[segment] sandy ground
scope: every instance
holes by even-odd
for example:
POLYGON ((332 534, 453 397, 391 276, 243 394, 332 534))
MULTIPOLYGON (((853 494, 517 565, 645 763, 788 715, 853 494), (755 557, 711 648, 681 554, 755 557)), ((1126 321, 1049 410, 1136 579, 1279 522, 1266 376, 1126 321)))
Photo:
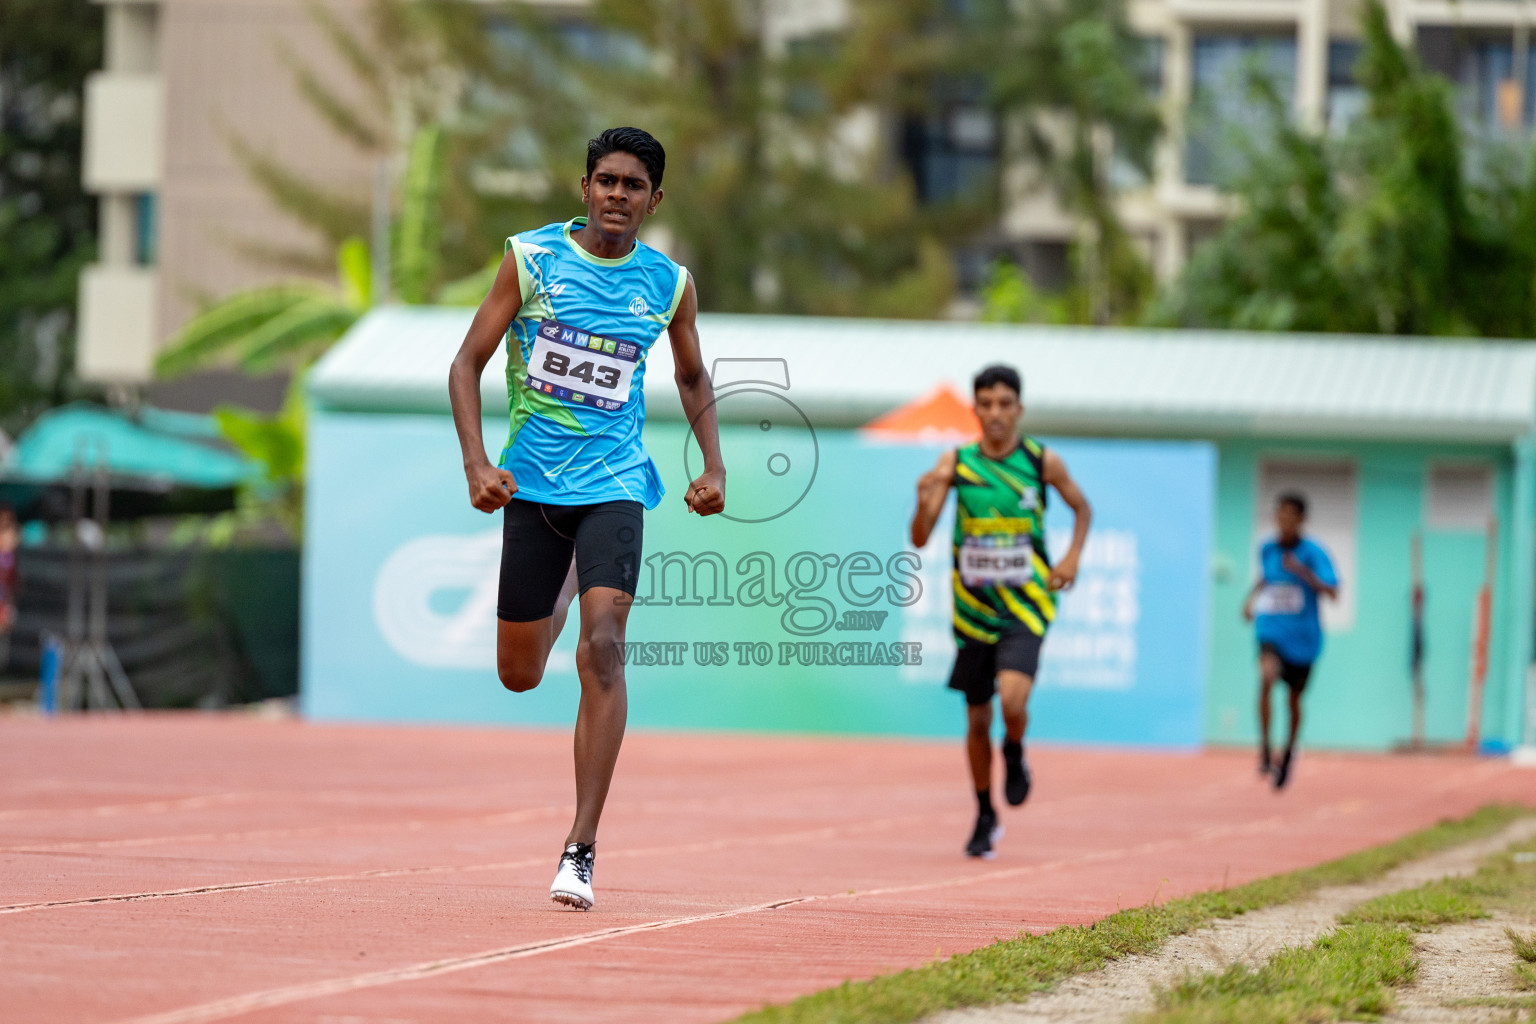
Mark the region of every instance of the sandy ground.
MULTIPOLYGON (((1247 914, 1169 941, 1158 954, 1122 958, 1101 971, 1079 976, 1020 1004, 952 1011, 926 1018, 926 1024, 1099 1024, 1153 1009, 1156 991, 1194 973, 1219 972, 1237 961, 1257 965, 1283 947, 1310 943, 1331 928, 1339 915, 1362 901, 1441 878, 1472 873, 1485 856, 1536 835, 1536 820, 1521 820, 1490 839, 1448 850, 1402 866, 1369 884, 1325 888, 1309 899, 1247 914)), ((1401 992, 1395 1022, 1508 1021, 1509 1010, 1449 1009, 1443 1004, 1458 999, 1515 994, 1508 977, 1513 958, 1503 930, 1508 921, 1492 920, 1447 928, 1421 936, 1419 946, 1423 962, 1419 983, 1401 992)))
POLYGON ((1536 996, 1533 992, 1522 992, 1514 985, 1512 967, 1517 962, 1504 928, 1512 926, 1523 932, 1531 932, 1533 922, 1495 913, 1490 919, 1449 926, 1418 936, 1415 944, 1421 962, 1417 982, 1396 992, 1396 1010, 1383 1020, 1392 1024, 1501 1024, 1519 1018, 1508 1008, 1468 1005, 1480 1000, 1536 996))

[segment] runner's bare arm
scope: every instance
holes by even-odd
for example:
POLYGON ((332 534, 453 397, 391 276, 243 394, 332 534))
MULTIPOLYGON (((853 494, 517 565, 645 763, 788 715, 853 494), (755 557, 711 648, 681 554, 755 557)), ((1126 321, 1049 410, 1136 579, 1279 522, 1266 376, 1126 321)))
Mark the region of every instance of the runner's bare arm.
POLYGON ((1309 588, 1332 599, 1336 599, 1338 594, 1337 588, 1322 581, 1312 569, 1303 562, 1293 553, 1287 553, 1284 558, 1283 563, 1284 568, 1300 579, 1309 588))
POLYGON ((1075 581, 1080 557, 1089 532, 1092 518, 1092 510, 1090 504, 1070 474, 1063 460, 1052 449, 1046 449, 1044 461, 1044 483, 1054 487, 1074 513, 1073 537, 1067 552, 1052 568, 1050 585, 1053 590, 1069 589, 1075 581))
POLYGON ((674 359, 675 377, 683 407, 703 457, 703 472, 689 486, 684 498, 689 510, 702 515, 718 514, 725 508, 725 470, 721 455, 713 387, 702 357, 696 322, 698 305, 696 289, 690 274, 678 308, 668 328, 674 359))
POLYGON ((506 254, 490 291, 479 307, 449 371, 449 393, 472 505, 483 512, 490 513, 506 505, 518 488, 512 474, 491 464, 485 453, 481 424, 480 377, 486 365, 505 335, 522 302, 517 263, 519 257, 514 249, 506 254))
POLYGON ((934 467, 920 478, 917 485, 918 499, 910 528, 910 538, 915 549, 925 546, 942 511, 950 488, 953 482, 957 458, 956 451, 952 449, 943 453, 934 467))
POLYGON ((1254 584, 1245 599, 1243 607, 1243 616, 1246 621, 1253 621, 1255 614, 1255 604, 1257 597, 1265 585, 1265 581, 1261 576, 1254 584))

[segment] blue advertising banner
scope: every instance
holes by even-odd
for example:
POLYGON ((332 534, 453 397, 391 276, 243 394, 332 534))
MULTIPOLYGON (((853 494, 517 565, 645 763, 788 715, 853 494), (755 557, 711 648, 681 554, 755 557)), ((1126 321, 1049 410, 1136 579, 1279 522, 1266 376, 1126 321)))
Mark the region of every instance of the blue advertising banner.
MULTIPOLYGON (((793 404, 765 388, 745 387, 729 398, 762 410, 756 418, 721 426, 728 473, 727 515, 702 519, 687 512, 681 496, 700 463, 683 424, 652 422, 645 435, 669 493, 646 518, 643 559, 625 653, 633 726, 954 736, 964 723, 960 698, 945 688, 953 653, 949 627, 949 512, 925 550, 912 551, 906 537, 916 478, 936 460, 939 447, 875 442, 850 431, 816 431, 793 404)), ((446 416, 313 412, 309 426, 302 700, 305 715, 321 719, 555 724, 575 720, 575 614, 555 647, 543 684, 524 695, 505 692, 495 675, 495 613, 502 520, 470 508, 452 423, 446 416)), ((1205 443, 1051 440, 1095 505, 1095 524, 1076 589, 1067 594, 1047 642, 1032 710, 1031 736, 1044 739, 1189 748, 1201 743, 1215 455, 1205 443)), ((1053 500, 1047 519, 1052 553, 1065 550, 1071 513, 1053 500)), ((486 443, 499 450, 504 424, 486 421, 486 443)))

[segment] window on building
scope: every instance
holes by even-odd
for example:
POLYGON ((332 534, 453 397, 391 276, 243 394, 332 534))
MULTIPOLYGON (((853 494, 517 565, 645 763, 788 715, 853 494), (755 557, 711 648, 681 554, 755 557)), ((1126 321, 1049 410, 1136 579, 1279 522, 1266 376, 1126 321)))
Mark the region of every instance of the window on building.
POLYGON ((1418 31, 1418 51, 1426 67, 1447 77, 1456 84, 1458 113, 1464 124, 1476 130, 1488 131, 1527 128, 1536 123, 1536 63, 1527 54, 1524 63, 1524 83, 1520 82, 1515 40, 1511 31, 1472 33, 1444 26, 1427 26, 1418 31))
POLYGON ((1425 494, 1425 521, 1427 529, 1484 533, 1494 513, 1494 477, 1492 468, 1486 464, 1432 464, 1428 467, 1425 494))
POLYGON ((1275 507, 1280 493, 1299 492, 1309 506, 1304 531, 1328 551, 1340 581, 1339 599, 1321 601, 1321 619, 1326 632, 1346 631, 1354 626, 1356 611, 1358 548, 1358 473, 1354 461, 1311 461, 1267 459, 1260 462, 1252 549, 1255 566, 1259 545, 1275 535, 1275 507))
POLYGON ((151 193, 139 193, 134 198, 134 262, 141 266, 154 266, 157 262, 158 236, 158 209, 157 194, 151 193))
POLYGON ((981 102, 985 89, 980 82, 940 82, 934 89, 930 114, 906 118, 902 133, 902 155, 912 172, 919 198, 928 204, 983 199, 992 193, 998 150, 998 131, 995 113, 981 102))
MULTIPOLYGON (((1147 95, 1155 100, 1162 95, 1163 65, 1166 41, 1160 37, 1142 37, 1137 40, 1136 62, 1133 69, 1140 84, 1147 95)), ((1147 176, 1123 153, 1119 140, 1116 140, 1114 158, 1110 170, 1110 181, 1116 188, 1131 188, 1148 184, 1147 176)))
POLYGON ((1356 76, 1356 68, 1362 49, 1360 42, 1335 40, 1329 42, 1327 78, 1327 123, 1330 134, 1342 134, 1352 121, 1366 110, 1368 95, 1356 76))
POLYGON ((1267 81, 1289 114, 1294 100, 1296 69, 1296 42, 1293 35, 1247 34, 1196 34, 1192 54, 1192 94, 1187 120, 1185 178, 1192 184, 1227 184, 1243 169, 1247 150, 1261 147, 1274 128, 1268 108, 1250 86, 1255 79, 1267 81))

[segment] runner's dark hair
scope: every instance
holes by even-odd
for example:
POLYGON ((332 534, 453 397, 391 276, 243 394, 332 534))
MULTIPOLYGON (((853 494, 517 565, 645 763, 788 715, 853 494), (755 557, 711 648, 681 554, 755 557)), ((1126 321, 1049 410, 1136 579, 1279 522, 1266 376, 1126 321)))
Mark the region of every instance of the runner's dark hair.
POLYGON ((604 157, 616 152, 630 153, 642 162, 649 175, 653 192, 661 186, 665 165, 665 152, 661 144, 646 131, 633 127, 616 127, 608 129, 589 141, 586 164, 586 174, 590 178, 598 161, 604 157))
POLYGON ((993 364, 982 369, 973 379, 973 394, 983 389, 1003 384, 1014 390, 1017 396, 1022 400, 1022 383, 1020 375, 1013 367, 1003 364, 993 364))
POLYGON ((1281 494, 1277 499, 1277 505, 1289 505, 1304 519, 1307 514, 1307 500, 1300 492, 1290 491, 1281 494))

